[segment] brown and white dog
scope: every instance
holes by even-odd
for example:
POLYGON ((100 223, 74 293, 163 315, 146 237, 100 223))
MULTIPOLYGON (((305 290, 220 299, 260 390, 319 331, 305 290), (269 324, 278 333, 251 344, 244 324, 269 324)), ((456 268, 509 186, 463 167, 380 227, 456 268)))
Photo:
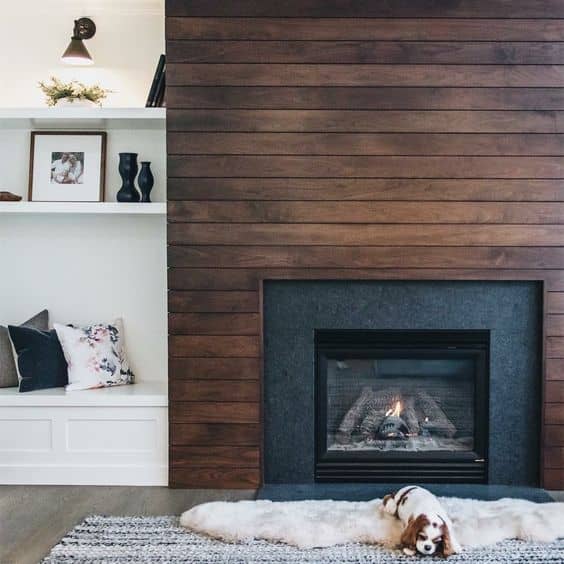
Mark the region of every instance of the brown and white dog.
POLYGON ((406 555, 414 556, 417 552, 427 556, 438 554, 447 557, 461 551, 461 547, 454 535, 452 524, 446 512, 436 497, 426 489, 416 486, 406 486, 394 494, 384 496, 382 510, 401 519, 405 527, 400 540, 401 547, 406 555))

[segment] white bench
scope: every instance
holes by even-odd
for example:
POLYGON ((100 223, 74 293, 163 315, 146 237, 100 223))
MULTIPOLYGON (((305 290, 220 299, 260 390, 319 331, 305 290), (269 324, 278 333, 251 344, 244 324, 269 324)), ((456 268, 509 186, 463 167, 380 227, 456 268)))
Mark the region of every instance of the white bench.
POLYGON ((0 389, 0 484, 168 485, 168 403, 166 383, 145 382, 124 386, 66 393, 63 388, 21 393, 15 388, 0 389))

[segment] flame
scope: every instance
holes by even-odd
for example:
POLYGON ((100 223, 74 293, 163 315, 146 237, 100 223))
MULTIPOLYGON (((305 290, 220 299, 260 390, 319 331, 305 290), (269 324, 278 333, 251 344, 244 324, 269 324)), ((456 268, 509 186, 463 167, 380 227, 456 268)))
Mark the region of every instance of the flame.
POLYGON ((395 405, 393 409, 389 409, 386 413, 386 417, 390 416, 399 417, 401 413, 402 409, 402 405, 400 400, 396 401, 395 405))

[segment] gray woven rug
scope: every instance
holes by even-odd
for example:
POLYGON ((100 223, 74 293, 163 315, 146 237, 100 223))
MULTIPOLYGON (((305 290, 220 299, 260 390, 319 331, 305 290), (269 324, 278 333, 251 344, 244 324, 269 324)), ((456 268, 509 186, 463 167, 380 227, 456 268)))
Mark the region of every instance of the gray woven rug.
MULTIPOLYGON (((400 552, 373 546, 355 544, 321 549, 301 550, 284 545, 258 541, 241 544, 228 544, 188 532, 178 526, 178 517, 108 517, 94 516, 88 518, 68 533, 43 562, 43 564, 162 563, 225 563, 232 564, 255 563, 327 564, 372 563, 385 564, 399 562, 420 562, 420 560, 405 556, 400 552)), ((564 541, 548 544, 527 543, 516 541, 507 541, 491 547, 470 550, 448 559, 449 563, 483 564, 490 563, 512 564, 521 563, 564 563, 564 541)), ((438 557, 437 562, 444 562, 438 557)))

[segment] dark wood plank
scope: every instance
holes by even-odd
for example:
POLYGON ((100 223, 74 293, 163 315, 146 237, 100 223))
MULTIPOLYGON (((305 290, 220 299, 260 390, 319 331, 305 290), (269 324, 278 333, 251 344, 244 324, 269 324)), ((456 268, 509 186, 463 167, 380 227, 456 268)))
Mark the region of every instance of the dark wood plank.
POLYGON ((220 87, 172 86, 167 88, 167 103, 169 108, 248 109, 288 109, 393 110, 564 110, 564 90, 557 88, 469 88, 435 87, 298 87, 224 86, 220 87))
POLYGON ((168 131, 298 132, 376 132, 477 133, 553 133, 564 132, 564 112, 557 111, 387 111, 341 110, 337 111, 325 110, 181 110, 172 108, 168 110, 168 131))
POLYGON ((171 291, 169 294, 169 311, 173 313, 208 312, 226 313, 231 312, 259 312, 258 297, 257 292, 227 291, 171 291))
MULTIPOLYGON (((343 270, 338 268, 328 269, 293 268, 229 269, 207 268, 174 268, 170 270, 175 274, 175 289, 182 290, 185 284, 186 289, 205 289, 208 280, 213 279, 216 287, 220 289, 241 289, 258 290, 258 279, 316 279, 320 277, 328 279, 358 279, 362 280, 383 279, 437 279, 437 273, 436 269, 397 269, 392 271, 385 269, 372 268, 343 270)), ((558 270, 516 270, 500 269, 495 271, 489 270, 457 269, 444 269, 440 271, 444 279, 455 280, 480 280, 484 279, 513 280, 525 280, 544 281, 549 289, 556 291, 564 291, 564 271, 558 270)))
MULTIPOLYGON (((168 230, 169 244, 176 245, 188 244, 209 245, 249 245, 258 246, 279 245, 300 246, 304 245, 397 246, 415 245, 420 246, 453 246, 457 247, 474 246, 562 246, 564 239, 564 226, 493 225, 420 225, 314 224, 234 224, 227 225, 215 223, 170 223, 168 230)), ((226 324, 230 324, 230 332, 234 334, 256 334, 258 322, 249 325, 247 317, 234 318, 231 324, 229 316, 219 317, 217 322, 203 314, 196 319, 172 316, 168 319, 172 333, 187 332, 196 332, 201 324, 203 333, 220 334, 226 324)), ((550 317, 547 334, 564 335, 564 316, 550 317)))
POLYGON ((207 313, 171 313, 168 318, 169 333, 173 334, 196 335, 258 335, 260 332, 260 319, 258 314, 250 313, 241 314, 207 313))
POLYGON ((168 283, 169 290, 205 290, 209 291, 218 290, 250 290, 254 291, 258 290, 259 281, 256 272, 252 270, 245 270, 231 271, 227 272, 223 269, 175 269, 169 270, 168 283))
POLYGON ((337 156, 350 155, 362 155, 421 156, 425 155, 458 156, 549 156, 564 155, 564 134, 504 134, 391 134, 299 133, 196 133, 171 133, 167 138, 168 155, 333 155, 337 156))
POLYGON ((564 425, 545 425, 545 445, 549 447, 552 446, 564 447, 564 425))
POLYGON ((549 490, 560 490, 564 489, 564 468, 559 469, 549 469, 545 470, 543 478, 542 487, 543 487, 549 490))
POLYGON ((176 446, 171 449, 172 468, 176 469, 187 468, 209 467, 211 465, 220 467, 241 468, 257 468, 260 463, 260 453, 258 447, 206 447, 176 446))
MULTIPOLYGON (((337 40, 460 41, 529 41, 555 42, 564 41, 564 19, 485 19, 485 15, 478 20, 458 18, 448 19, 406 18, 396 19, 387 17, 381 19, 348 17, 344 18, 322 18, 316 19, 293 17, 289 19, 270 18, 210 17, 176 17, 167 10, 166 26, 167 38, 171 40, 298 40, 333 41, 337 40)), ((544 18, 552 18, 547 12, 544 18)))
POLYGON ((171 381, 188 379, 193 380, 199 379, 222 380, 258 380, 260 377, 261 363, 259 359, 255 358, 203 358, 169 358, 169 377, 171 381))
POLYGON ((418 86, 479 87, 564 87, 564 68, 560 65, 410 65, 363 64, 359 65, 307 64, 237 64, 173 63, 167 65, 167 84, 174 86, 242 86, 418 86))
POLYGON ((173 155, 168 157, 168 172, 171 177, 285 177, 289 176, 298 177, 332 178, 337 177, 422 178, 564 178, 564 169, 561 157, 448 157, 428 156, 424 157, 406 156, 298 156, 233 155, 229 156, 206 155, 173 155))
POLYGON ((548 403, 559 403, 564 404, 564 381, 547 381, 545 384, 545 401, 548 403))
POLYGON ((259 425, 253 424, 214 424, 195 424, 173 423, 171 426, 171 445, 202 446, 258 446, 260 442, 260 430, 259 425))
MULTIPOLYGON (((516 179, 342 179, 250 178, 199 178, 195 179, 171 178, 168 183, 168 200, 219 200, 332 201, 380 201, 385 200, 414 201, 564 201, 564 184, 560 180, 516 179)), ((169 284, 174 282, 175 272, 170 272, 169 277, 169 284)), ((213 289, 213 280, 209 280, 210 289, 213 289)))
MULTIPOLYGON (((260 399, 260 387, 256 381, 234 380, 215 380, 207 379, 205 380, 174 380, 170 382, 170 387, 169 396, 173 401, 180 402, 258 402, 260 399)), ((185 409, 189 410, 190 408, 187 404, 185 409)))
POLYGON ((549 292, 547 296, 547 312, 553 314, 560 314, 564 313, 564 292, 549 292))
POLYGON ((166 5, 167 16, 213 17, 299 17, 318 18, 329 17, 432 18, 544 18, 549 15, 553 18, 564 18, 564 5, 558 0, 489 0, 485 3, 474 0, 394 0, 381 0, 377 2, 370 0, 344 0, 329 3, 324 0, 287 0, 283 2, 265 2, 261 0, 239 0, 235 2, 226 2, 222 0, 167 0, 166 5))
POLYGON ((260 472, 259 468, 239 468, 219 467, 183 468, 171 467, 169 475, 169 479, 172 487, 179 488, 201 488, 205 489, 212 488, 235 489, 256 489, 260 484, 260 472))
POLYGON ((546 337, 546 354, 548 358, 564 358, 564 337, 546 337))
POLYGON ((546 315, 546 335, 551 336, 564 336, 564 315, 546 315))
POLYGON ((479 247, 470 247, 466 249, 431 247, 422 252, 420 247, 358 247, 352 251, 350 247, 245 247, 209 246, 205 247, 171 246, 169 250, 169 266, 174 267, 214 267, 220 264, 226 268, 349 268, 353 269, 375 267, 390 269, 399 268, 431 268, 438 269, 440 278, 440 269, 461 268, 496 270, 500 268, 513 269, 549 269, 560 268, 564 261, 564 248, 540 247, 535 248, 479 247))
POLYGON ((564 471, 564 447, 555 447, 553 448, 546 448, 544 451, 544 468, 555 469, 559 468, 564 471))
POLYGON ((515 224, 564 224, 564 203, 481 203, 469 202, 461 205, 457 202, 308 202, 247 202, 193 201, 191 202, 168 202, 169 220, 173 222, 266 223, 412 223, 448 224, 463 223, 486 224, 494 223, 515 224))
POLYGON ((260 352, 259 338, 252 336, 232 336, 186 335, 184 336, 169 336, 169 355, 175 357, 258 357, 260 352))
MULTIPOLYGON (((260 423, 260 403, 256 402, 218 402, 214 400, 203 402, 184 402, 172 401, 169 408, 170 412, 170 417, 177 423, 249 423, 256 424, 260 423)), ((254 386, 258 387, 259 385, 256 381, 254 386)))
POLYGON ((536 42, 454 42, 364 41, 260 41, 222 41, 214 39, 206 41, 190 40, 175 41, 170 39, 167 44, 167 62, 174 63, 255 63, 364 64, 517 64, 558 65, 564 63, 564 43, 536 42))
MULTIPOLYGON (((564 359, 546 359, 546 381, 564 381, 564 359)), ((564 318, 564 316, 554 315, 547 316, 548 320, 551 318, 560 317, 564 318)), ((559 330, 553 333, 549 332, 547 328, 547 334, 549 335, 557 333, 561 335, 563 334, 559 330)), ((548 321, 548 325, 550 326, 550 321, 548 321)))
POLYGON ((564 425, 564 403, 546 403, 545 406, 545 423, 548 425, 564 425))

